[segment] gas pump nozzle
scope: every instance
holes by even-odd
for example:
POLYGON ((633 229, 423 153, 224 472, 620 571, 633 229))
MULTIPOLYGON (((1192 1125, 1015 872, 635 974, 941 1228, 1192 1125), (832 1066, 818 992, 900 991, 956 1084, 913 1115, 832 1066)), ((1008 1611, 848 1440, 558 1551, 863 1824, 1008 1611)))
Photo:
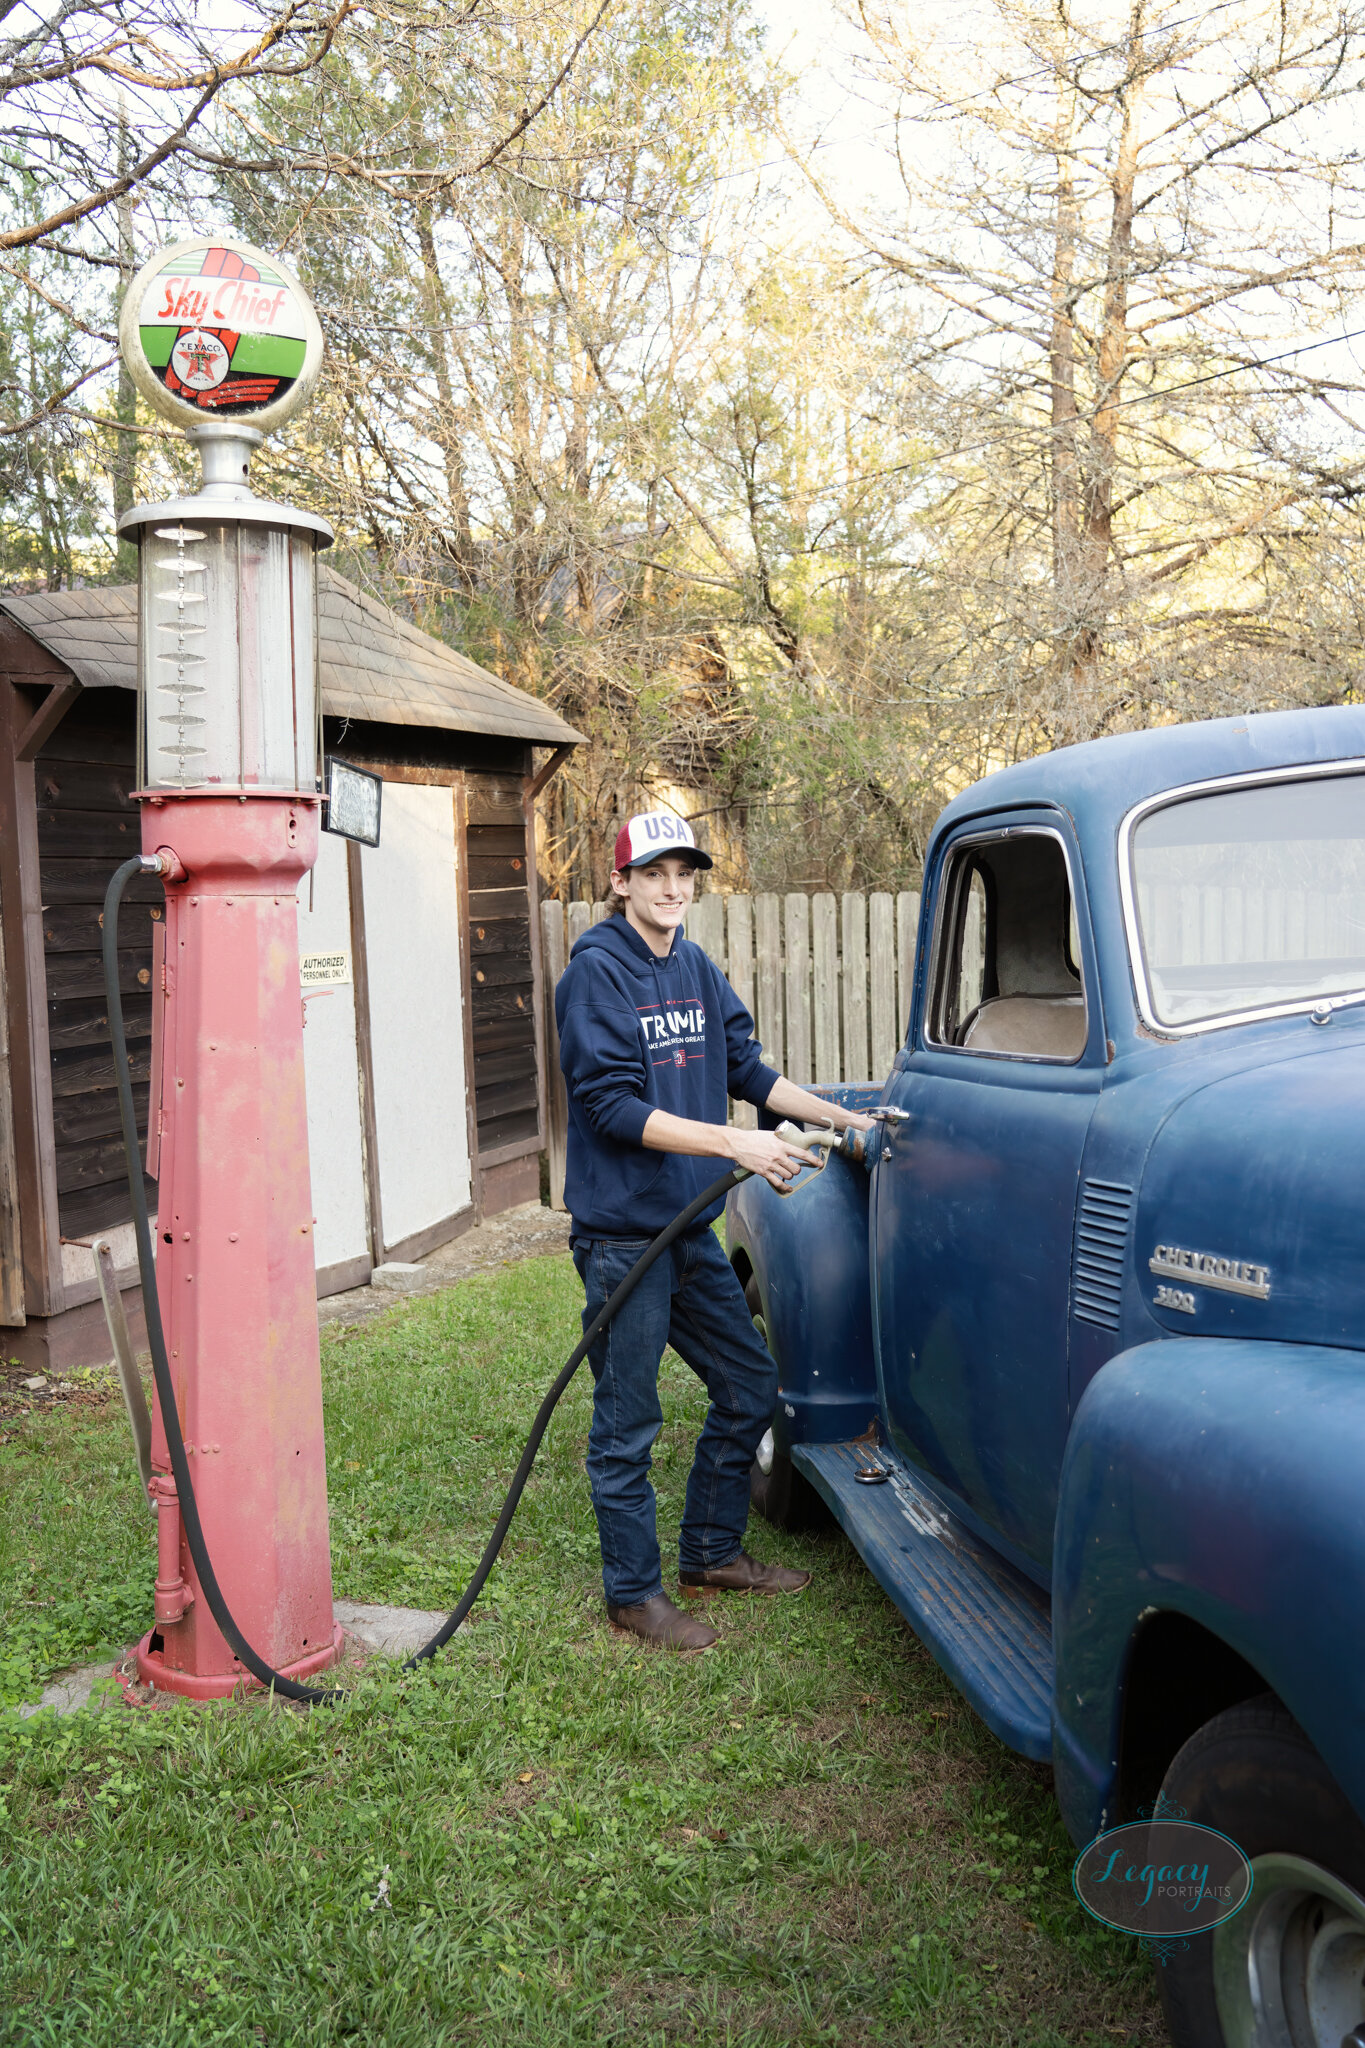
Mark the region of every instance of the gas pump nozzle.
POLYGON ((831 1125, 810 1131, 802 1129, 787 1119, 776 1127, 775 1135, 795 1150, 803 1150, 812 1156, 822 1147, 824 1155, 804 1181, 797 1181, 776 1191, 785 1197, 795 1192, 797 1187, 806 1185, 823 1171, 832 1152, 841 1148, 842 1138, 831 1125))

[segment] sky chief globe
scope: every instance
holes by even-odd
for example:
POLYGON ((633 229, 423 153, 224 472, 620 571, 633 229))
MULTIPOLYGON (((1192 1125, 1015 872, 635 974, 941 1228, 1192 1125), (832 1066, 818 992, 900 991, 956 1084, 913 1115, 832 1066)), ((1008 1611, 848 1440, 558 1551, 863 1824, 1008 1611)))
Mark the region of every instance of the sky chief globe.
POLYGON ((125 295, 119 323, 121 354, 138 389, 162 417, 184 428, 209 420, 232 421, 268 432, 285 423, 310 399, 320 370, 324 339, 312 303, 285 263, 245 242, 207 235, 160 248, 142 268, 125 295))

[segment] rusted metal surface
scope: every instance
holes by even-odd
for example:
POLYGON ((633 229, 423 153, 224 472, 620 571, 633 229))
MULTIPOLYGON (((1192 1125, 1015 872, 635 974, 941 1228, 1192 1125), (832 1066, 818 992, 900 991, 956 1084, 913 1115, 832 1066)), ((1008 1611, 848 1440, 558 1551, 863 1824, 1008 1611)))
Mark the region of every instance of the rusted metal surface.
MULTIPOLYGON (((143 806, 144 850, 174 849, 184 878, 167 880, 167 987, 162 1048, 160 1209, 157 1219, 157 1285, 180 1418, 208 1549, 227 1603, 248 1641, 277 1669, 301 1677, 330 1663, 341 1645, 333 1619, 298 962, 296 891, 317 850, 317 805, 289 798, 196 798, 143 806)), ((140 1681, 199 1699, 229 1696, 244 1676, 201 1596, 187 1549, 177 1533, 178 1560, 162 1555, 157 1627, 137 1648, 140 1681), (176 1619, 177 1579, 193 1596, 176 1619)), ((159 1407, 153 1424, 152 1469, 164 1481, 170 1462, 159 1407)))

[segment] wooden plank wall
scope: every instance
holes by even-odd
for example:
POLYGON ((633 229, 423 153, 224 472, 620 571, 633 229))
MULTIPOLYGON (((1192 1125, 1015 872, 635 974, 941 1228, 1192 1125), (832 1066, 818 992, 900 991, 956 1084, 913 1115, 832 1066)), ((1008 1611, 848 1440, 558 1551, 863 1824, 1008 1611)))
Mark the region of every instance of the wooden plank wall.
POLYGON ((25 1321, 18 1164, 15 1143, 8 1018, 8 982, 2 926, 0 930, 0 1327, 20 1327, 25 1321))
POLYGON ((481 1170, 520 1150, 536 1150, 540 1141, 534 963, 531 928, 533 867, 527 856, 527 828, 523 808, 524 781, 518 775, 466 773, 473 1076, 479 1163, 481 1170))
MULTIPOLYGON (((141 849, 139 807, 131 801, 135 772, 132 702, 121 693, 88 692, 79 700, 43 748, 34 767, 59 1221, 62 1238, 79 1238, 128 1220, 129 1206, 101 959, 103 895, 115 866, 141 849)), ((141 1136, 145 1139, 149 1074, 153 924, 164 917, 164 893, 157 877, 134 878, 127 887, 121 914, 119 968, 141 1136)), ((149 1202, 155 1206, 155 1185, 147 1181, 149 1202)))

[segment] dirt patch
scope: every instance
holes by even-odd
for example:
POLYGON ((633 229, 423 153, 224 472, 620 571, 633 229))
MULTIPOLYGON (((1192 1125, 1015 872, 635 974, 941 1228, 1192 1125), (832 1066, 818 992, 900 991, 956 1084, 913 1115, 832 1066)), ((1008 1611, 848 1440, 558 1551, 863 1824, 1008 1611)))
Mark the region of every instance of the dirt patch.
POLYGON ((355 1325, 394 1308, 398 1303, 451 1285, 474 1274, 496 1270, 525 1258, 568 1252, 570 1219, 566 1212, 552 1210, 537 1203, 526 1203, 492 1218, 418 1261, 426 1277, 413 1289, 400 1294, 366 1285, 318 1302, 320 1324, 344 1323, 355 1325))
POLYGON ((0 1358, 0 1442, 7 1440, 26 1416, 54 1408, 101 1409, 119 1392, 118 1383, 112 1367, 89 1369, 68 1375, 36 1372, 18 1361, 0 1358))
POLYGON ((907 1838, 936 1831, 960 1819, 945 1813, 945 1792, 967 1793, 986 1775, 962 1767, 963 1759, 939 1756, 926 1760, 923 1777, 912 1785, 901 1784, 872 1798, 857 1788, 839 1781, 787 1787, 767 1796, 762 1805, 763 1817, 801 1837, 816 1840, 833 1839, 849 1826, 851 1811, 857 1810, 857 1833, 873 1848, 888 1852, 897 1851, 907 1838))

